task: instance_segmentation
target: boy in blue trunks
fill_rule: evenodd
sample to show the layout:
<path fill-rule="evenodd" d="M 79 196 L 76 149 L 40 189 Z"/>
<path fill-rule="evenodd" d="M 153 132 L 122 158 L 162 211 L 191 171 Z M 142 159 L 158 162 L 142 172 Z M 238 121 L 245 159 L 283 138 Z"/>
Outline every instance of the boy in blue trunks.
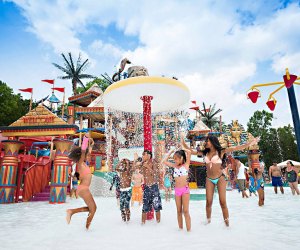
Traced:
<path fill-rule="evenodd" d="M 130 219 L 130 210 L 131 190 L 131 174 L 132 176 L 131 170 L 130 163 L 128 159 L 122 159 L 118 165 L 116 169 L 116 171 L 120 173 L 120 207 L 122 220 L 127 223 Z"/>
<path fill-rule="evenodd" d="M 152 210 L 152 207 L 155 211 L 155 216 L 158 223 L 160 222 L 160 210 L 162 210 L 162 206 L 161 199 L 159 191 L 158 183 L 159 173 L 158 165 L 152 158 L 152 152 L 148 150 L 144 150 L 142 158 L 144 160 L 140 163 L 137 163 L 138 156 L 135 153 L 134 167 L 142 166 L 142 173 L 144 177 L 144 183 L 145 181 L 143 198 L 142 219 L 142 224 L 145 224 L 146 218 L 146 214 Z"/>

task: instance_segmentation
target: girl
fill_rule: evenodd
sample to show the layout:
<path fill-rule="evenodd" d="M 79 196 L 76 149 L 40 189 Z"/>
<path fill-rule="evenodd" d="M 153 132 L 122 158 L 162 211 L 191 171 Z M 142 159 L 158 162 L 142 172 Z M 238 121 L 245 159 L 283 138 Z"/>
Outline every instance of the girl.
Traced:
<path fill-rule="evenodd" d="M 287 162 L 287 167 L 286 178 L 288 182 L 291 189 L 293 195 L 295 195 L 295 192 L 298 194 L 296 195 L 300 195 L 300 193 L 298 187 L 298 179 L 299 177 L 293 163 L 290 161 Z"/>
<path fill-rule="evenodd" d="M 183 221 L 182 212 L 184 215 L 186 224 L 186 228 L 188 232 L 191 230 L 191 220 L 189 212 L 189 205 L 190 195 L 188 183 L 187 177 L 188 179 L 189 168 L 191 155 L 191 151 L 186 149 L 182 149 L 184 150 L 179 150 L 175 152 L 173 158 L 176 164 L 168 162 L 168 159 L 175 150 L 170 151 L 166 157 L 163 162 L 166 166 L 174 168 L 174 172 L 173 176 L 175 181 L 175 199 L 177 210 L 177 216 L 179 229 L 183 229 Z"/>
<path fill-rule="evenodd" d="M 223 215 L 223 218 L 226 226 L 229 226 L 229 214 L 226 201 L 226 182 L 223 170 L 226 166 L 226 154 L 232 152 L 242 150 L 258 142 L 258 138 L 256 138 L 252 141 L 244 145 L 237 146 L 224 149 L 221 146 L 217 137 L 208 134 L 204 147 L 205 147 L 201 154 L 205 157 L 206 169 L 207 169 L 206 188 L 206 209 L 207 223 L 209 224 L 211 221 L 212 205 L 215 186 L 218 188 L 219 200 Z M 182 137 L 181 139 L 184 147 L 188 148 Z M 195 151 L 191 154 L 200 154 Z"/>
<path fill-rule="evenodd" d="M 79 208 L 73 209 L 68 209 L 66 219 L 68 224 L 70 223 L 72 215 L 81 212 L 89 212 L 86 222 L 86 229 L 88 229 L 91 223 L 97 208 L 96 204 L 90 191 L 89 187 L 91 183 L 92 175 L 89 167 L 85 163 L 86 157 L 88 153 L 92 151 L 92 145 L 89 145 L 90 139 L 88 134 L 86 134 L 83 139 L 83 142 L 81 148 L 77 147 L 73 148 L 70 153 L 69 156 L 70 159 L 77 163 L 78 167 L 79 174 L 80 180 L 80 184 L 77 188 L 77 194 L 83 199 L 87 206 Z M 88 145 L 89 149 L 87 151 Z"/>
<path fill-rule="evenodd" d="M 164 172 L 163 180 L 164 180 L 165 197 L 166 202 L 169 201 L 170 201 L 171 195 L 171 177 L 169 172 L 167 168 L 166 169 Z"/>

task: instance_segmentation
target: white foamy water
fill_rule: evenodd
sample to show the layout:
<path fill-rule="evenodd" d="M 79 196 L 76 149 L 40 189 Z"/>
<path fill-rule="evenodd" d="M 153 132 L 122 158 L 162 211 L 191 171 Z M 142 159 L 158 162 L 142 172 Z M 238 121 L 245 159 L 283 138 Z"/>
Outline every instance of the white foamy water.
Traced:
<path fill-rule="evenodd" d="M 211 225 L 204 225 L 205 217 L 205 201 L 191 201 L 190 210 L 192 221 L 192 231 L 188 233 L 177 229 L 176 209 L 174 199 L 169 203 L 163 203 L 162 219 L 160 225 L 153 221 L 148 222 L 142 227 L 140 223 L 141 209 L 136 204 L 132 211 L 132 220 L 127 224 L 123 223 L 114 198 L 95 197 L 98 208 L 96 215 L 89 231 L 85 230 L 86 213 L 77 214 L 73 216 L 71 224 L 67 225 L 65 219 L 65 209 L 85 206 L 81 199 L 68 199 L 66 204 L 58 205 L 50 205 L 46 202 L 38 202 L 0 205 L 0 240 L 1 238 L 0 249 L 15 250 L 33 250 L 38 249 L 42 250 L 93 249 L 107 249 L 111 250 L 128 249 L 150 250 L 157 249 L 167 250 L 186 249 L 256 249 L 300 249 L 300 196 L 292 196 L 290 190 L 286 188 L 286 194 L 274 195 L 272 188 L 266 188 L 266 200 L 263 208 L 257 206 L 257 197 L 252 197 L 248 199 L 242 199 L 237 191 L 227 192 L 227 197 L 230 216 L 230 228 L 225 228 L 222 218 L 217 194 L 214 199 L 212 221 Z"/>

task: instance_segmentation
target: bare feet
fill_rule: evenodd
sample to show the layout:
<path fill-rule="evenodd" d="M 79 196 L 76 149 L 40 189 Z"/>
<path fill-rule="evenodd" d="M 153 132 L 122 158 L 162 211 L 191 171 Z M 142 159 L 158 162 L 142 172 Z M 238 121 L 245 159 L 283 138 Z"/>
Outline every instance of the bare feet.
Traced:
<path fill-rule="evenodd" d="M 72 215 L 72 210 L 71 209 L 67 209 L 66 212 L 66 218 L 67 224 L 70 224 L 71 219 Z"/>
<path fill-rule="evenodd" d="M 90 212 L 87 218 L 86 225 L 86 229 L 88 230 L 90 226 L 92 219 L 90 217 Z"/>
<path fill-rule="evenodd" d="M 229 227 L 229 218 L 226 218 L 224 221 L 226 226 Z"/>

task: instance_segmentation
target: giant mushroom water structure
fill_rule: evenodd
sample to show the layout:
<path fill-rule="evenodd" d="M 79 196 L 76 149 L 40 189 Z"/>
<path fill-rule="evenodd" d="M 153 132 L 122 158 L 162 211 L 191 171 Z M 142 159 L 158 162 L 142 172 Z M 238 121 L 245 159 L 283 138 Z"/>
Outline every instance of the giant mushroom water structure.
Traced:
<path fill-rule="evenodd" d="M 126 112 L 143 113 L 144 139 L 144 150 L 148 150 L 152 151 L 152 127 L 151 114 L 154 113 L 174 110 L 180 107 L 189 101 L 190 97 L 190 92 L 186 85 L 177 80 L 164 77 L 141 76 L 137 77 L 132 77 L 114 83 L 108 87 L 104 93 L 104 102 L 105 106 L 116 110 L 120 110 Z M 143 105 L 138 101 L 142 100 Z"/>

